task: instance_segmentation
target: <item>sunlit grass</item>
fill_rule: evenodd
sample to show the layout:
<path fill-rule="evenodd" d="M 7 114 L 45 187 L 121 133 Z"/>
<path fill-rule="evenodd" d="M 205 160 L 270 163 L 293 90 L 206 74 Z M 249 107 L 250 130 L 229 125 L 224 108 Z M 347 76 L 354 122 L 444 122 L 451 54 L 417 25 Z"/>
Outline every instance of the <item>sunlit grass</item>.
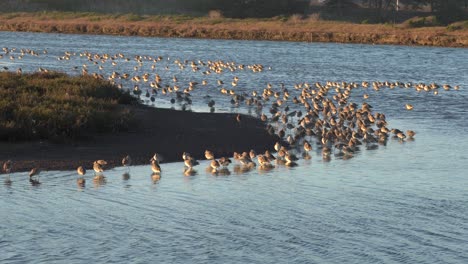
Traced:
<path fill-rule="evenodd" d="M 129 109 L 121 106 L 137 103 L 137 99 L 132 97 L 129 93 L 123 92 L 109 82 L 89 76 L 69 76 L 65 74 L 56 72 L 44 73 L 20 74 L 8 72 L 0 72 L 0 140 L 8 140 L 12 141 L 23 140 L 49 139 L 59 141 L 81 139 L 97 133 L 115 132 L 127 129 L 133 120 Z"/>
<path fill-rule="evenodd" d="M 323 20 L 316 13 L 309 16 L 296 15 L 288 16 L 278 16 L 270 18 L 247 18 L 243 19 L 227 18 L 220 15 L 191 16 L 187 15 L 149 15 L 127 14 L 109 14 L 77 12 L 35 12 L 31 13 L 8 13 L 0 14 L 0 30 L 15 31 L 78 33 L 139 36 L 232 39 L 269 40 L 326 42 L 356 43 L 426 45 L 468 47 L 468 31 L 464 21 L 447 26 L 442 26 L 428 18 L 423 20 L 416 18 L 401 24 L 371 24 L 366 21 L 359 23 Z"/>

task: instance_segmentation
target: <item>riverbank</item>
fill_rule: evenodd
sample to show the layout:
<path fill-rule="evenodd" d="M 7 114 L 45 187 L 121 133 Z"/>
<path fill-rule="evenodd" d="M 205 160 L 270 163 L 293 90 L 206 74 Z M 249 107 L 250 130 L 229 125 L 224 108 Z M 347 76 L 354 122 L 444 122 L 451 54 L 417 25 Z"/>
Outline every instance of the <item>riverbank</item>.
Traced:
<path fill-rule="evenodd" d="M 77 141 L 72 144 L 56 144 L 45 141 L 26 142 L 18 143 L 0 142 L 0 161 L 11 159 L 15 163 L 12 172 L 28 171 L 35 166 L 45 170 L 75 170 L 79 165 L 91 169 L 94 160 L 103 159 L 108 162 L 107 169 L 121 165 L 122 158 L 127 154 L 131 156 L 134 165 L 148 164 L 151 157 L 156 153 L 160 154 L 163 162 L 169 162 L 182 161 L 182 152 L 188 152 L 198 159 L 204 159 L 205 148 L 213 151 L 216 157 L 227 156 L 231 157 L 234 151 L 240 152 L 252 149 L 263 152 L 267 149 L 272 149 L 274 144 L 279 138 L 269 135 L 265 129 L 265 124 L 258 119 L 248 116 L 243 116 L 240 124 L 236 119 L 237 114 L 205 113 L 200 113 L 153 108 L 140 105 L 130 107 L 136 121 L 139 125 L 128 131 L 108 134 L 96 135 L 91 140 Z"/>
<path fill-rule="evenodd" d="M 394 25 L 372 24 L 357 24 L 293 18 L 287 19 L 280 18 L 260 19 L 239 19 L 175 16 L 141 16 L 129 14 L 125 15 L 109 15 L 89 13 L 72 13 L 51 12 L 47 13 L 9 13 L 0 15 L 0 31 L 18 31 L 77 34 L 96 34 L 159 37 L 201 38 L 224 39 L 263 40 L 313 42 L 359 43 L 368 44 L 421 45 L 451 47 L 468 47 L 468 31 L 463 24 L 459 26 L 410 28 L 401 24 Z"/>

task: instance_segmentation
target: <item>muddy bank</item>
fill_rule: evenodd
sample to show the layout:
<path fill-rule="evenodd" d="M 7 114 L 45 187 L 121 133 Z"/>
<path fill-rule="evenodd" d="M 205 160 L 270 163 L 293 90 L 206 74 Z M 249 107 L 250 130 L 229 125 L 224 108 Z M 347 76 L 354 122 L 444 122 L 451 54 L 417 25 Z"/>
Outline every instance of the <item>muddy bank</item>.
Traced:
<path fill-rule="evenodd" d="M 188 152 L 199 159 L 204 159 L 204 149 L 211 149 L 217 157 L 226 156 L 231 156 L 234 151 L 240 152 L 252 149 L 259 151 L 271 150 L 274 144 L 279 138 L 275 136 L 271 136 L 266 132 L 264 123 L 257 119 L 249 116 L 243 116 L 240 124 L 236 119 L 236 114 L 204 113 L 199 113 L 166 109 L 159 109 L 141 106 L 134 106 L 132 110 L 140 125 L 131 131 L 105 135 L 97 135 L 91 140 L 76 142 L 72 144 L 56 144 L 48 142 L 28 142 L 16 143 L 0 142 L 0 162 L 10 159 L 14 161 L 13 172 L 28 171 L 33 167 L 39 167 L 45 170 L 73 170 L 82 165 L 91 170 L 94 159 L 103 159 L 109 162 L 108 168 L 120 166 L 122 158 L 127 154 L 131 155 L 134 165 L 148 164 L 151 157 L 156 151 L 163 157 L 163 162 L 183 161 L 181 157 L 183 152 Z"/>
<path fill-rule="evenodd" d="M 257 40 L 268 40 L 314 42 L 360 43 L 369 44 L 422 45 L 452 47 L 468 47 L 468 30 L 449 30 L 445 27 L 405 28 L 400 25 L 375 25 L 314 21 L 285 22 L 274 20 L 265 21 L 252 19 L 238 20 L 226 19 L 220 20 L 205 18 L 194 18 L 181 21 L 169 18 L 148 18 L 137 21 L 129 21 L 118 19 L 110 19 L 106 17 L 82 17 L 78 16 L 57 18 L 53 17 L 41 16 L 26 13 L 19 15 L 0 15 L 0 31 L 20 31 L 54 33 L 123 35 L 130 36 L 165 37 L 228 39 Z"/>

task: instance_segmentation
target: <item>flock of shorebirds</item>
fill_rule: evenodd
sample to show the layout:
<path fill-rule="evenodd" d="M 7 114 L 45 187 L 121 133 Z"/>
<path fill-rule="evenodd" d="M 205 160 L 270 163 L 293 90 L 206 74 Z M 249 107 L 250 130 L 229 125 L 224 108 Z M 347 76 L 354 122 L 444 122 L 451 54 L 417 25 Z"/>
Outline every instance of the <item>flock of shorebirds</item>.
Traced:
<path fill-rule="evenodd" d="M 82 66 L 73 66 L 73 70 L 102 79 L 107 79 L 118 87 L 129 90 L 148 104 L 154 103 L 158 94 L 169 96 L 172 104 L 179 103 L 183 109 L 192 104 L 192 95 L 197 91 L 206 91 L 204 98 L 209 108 L 213 112 L 215 102 L 211 93 L 199 87 L 209 87 L 218 91 L 221 97 L 226 96 L 228 101 L 235 107 L 246 106 L 249 110 L 253 109 L 259 118 L 266 123 L 268 133 L 277 135 L 285 141 L 275 144 L 273 153 L 267 150 L 259 155 L 253 151 L 234 154 L 232 158 L 224 157 L 216 159 L 211 151 L 207 150 L 204 157 L 210 161 L 210 170 L 215 173 L 224 171 L 231 162 L 231 158 L 238 161 L 242 168 L 251 168 L 256 166 L 262 169 L 273 168 L 276 163 L 294 167 L 299 157 L 306 159 L 311 159 L 310 151 L 315 151 L 326 162 L 333 156 L 345 159 L 351 158 L 363 148 L 369 150 L 376 149 L 380 145 L 386 145 L 388 138 L 395 138 L 401 142 L 414 139 L 416 132 L 409 130 L 405 131 L 389 127 L 385 114 L 373 111 L 373 107 L 368 103 L 377 92 L 384 90 L 405 90 L 412 89 L 417 93 L 431 93 L 438 96 L 439 91 L 460 90 L 459 86 L 432 83 L 390 82 L 335 82 L 315 83 L 301 82 L 288 87 L 283 83 L 276 84 L 268 83 L 262 88 L 255 88 L 240 79 L 236 72 L 249 70 L 253 73 L 260 73 L 269 68 L 259 64 L 246 65 L 222 61 L 194 61 L 164 58 L 160 56 L 139 56 L 128 57 L 121 53 L 112 55 L 86 52 L 78 53 L 66 52 L 58 57 L 58 61 L 86 61 Z M 25 55 L 38 56 L 49 52 L 38 52 L 27 49 L 20 50 L 3 48 L 4 53 L 0 58 L 8 57 L 12 60 L 22 59 Z M 175 76 L 169 66 L 171 61 L 180 71 L 190 69 L 193 75 L 201 74 L 203 80 L 187 81 L 187 76 Z M 187 152 L 182 156 L 185 167 L 184 173 L 189 175 L 194 173 L 193 167 L 200 163 Z M 156 153 L 150 160 L 153 177 L 158 180 L 161 174 L 160 159 Z M 93 165 L 97 180 L 103 179 L 102 173 L 107 163 L 103 160 L 96 160 Z M 77 184 L 84 184 L 85 167 L 80 167 L 76 170 L 80 176 Z M 12 161 L 6 161 L 3 166 L 4 173 L 11 173 Z M 122 166 L 131 166 L 131 160 L 129 155 L 122 160 Z M 234 76 L 228 80 L 216 78 L 224 72 Z M 33 169 L 29 175 L 32 180 L 36 180 L 39 170 Z M 415 108 L 412 104 L 407 103 L 400 108 L 410 111 Z M 123 70 L 133 68 L 133 72 L 118 72 L 117 69 Z M 361 96 L 356 96 L 352 93 L 361 89 Z M 237 121 L 241 123 L 241 115 L 237 115 Z M 23 69 L 18 68 L 16 73 L 21 74 Z M 360 98 L 361 104 L 352 101 Z M 42 73 L 48 69 L 39 68 Z M 132 62 L 137 64 L 127 65 Z"/>

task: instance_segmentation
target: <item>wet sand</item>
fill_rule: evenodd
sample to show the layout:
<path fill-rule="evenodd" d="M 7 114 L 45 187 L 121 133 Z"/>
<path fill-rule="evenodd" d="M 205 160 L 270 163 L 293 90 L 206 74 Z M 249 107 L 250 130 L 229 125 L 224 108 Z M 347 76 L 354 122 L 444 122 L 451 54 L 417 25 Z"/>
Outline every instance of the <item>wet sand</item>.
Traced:
<path fill-rule="evenodd" d="M 91 170 L 94 159 L 103 159 L 108 162 L 107 169 L 121 165 L 122 158 L 128 154 L 132 157 L 133 165 L 150 164 L 149 160 L 155 152 L 162 156 L 162 162 L 169 162 L 182 161 L 182 152 L 188 152 L 198 159 L 204 159 L 204 153 L 205 149 L 213 150 L 215 157 L 227 156 L 231 157 L 234 151 L 240 152 L 252 149 L 258 152 L 273 148 L 274 143 L 280 138 L 268 134 L 265 129 L 266 124 L 260 120 L 243 114 L 240 124 L 236 119 L 237 114 L 217 113 L 200 113 L 154 108 L 142 106 L 133 106 L 132 110 L 139 125 L 130 131 L 96 136 L 89 140 L 63 144 L 55 144 L 47 141 L 39 142 L 22 142 L 18 143 L 0 142 L 0 162 L 10 159 L 14 161 L 14 166 L 12 172 L 28 171 L 33 167 L 38 167 L 44 170 L 75 170 L 79 165 Z"/>

